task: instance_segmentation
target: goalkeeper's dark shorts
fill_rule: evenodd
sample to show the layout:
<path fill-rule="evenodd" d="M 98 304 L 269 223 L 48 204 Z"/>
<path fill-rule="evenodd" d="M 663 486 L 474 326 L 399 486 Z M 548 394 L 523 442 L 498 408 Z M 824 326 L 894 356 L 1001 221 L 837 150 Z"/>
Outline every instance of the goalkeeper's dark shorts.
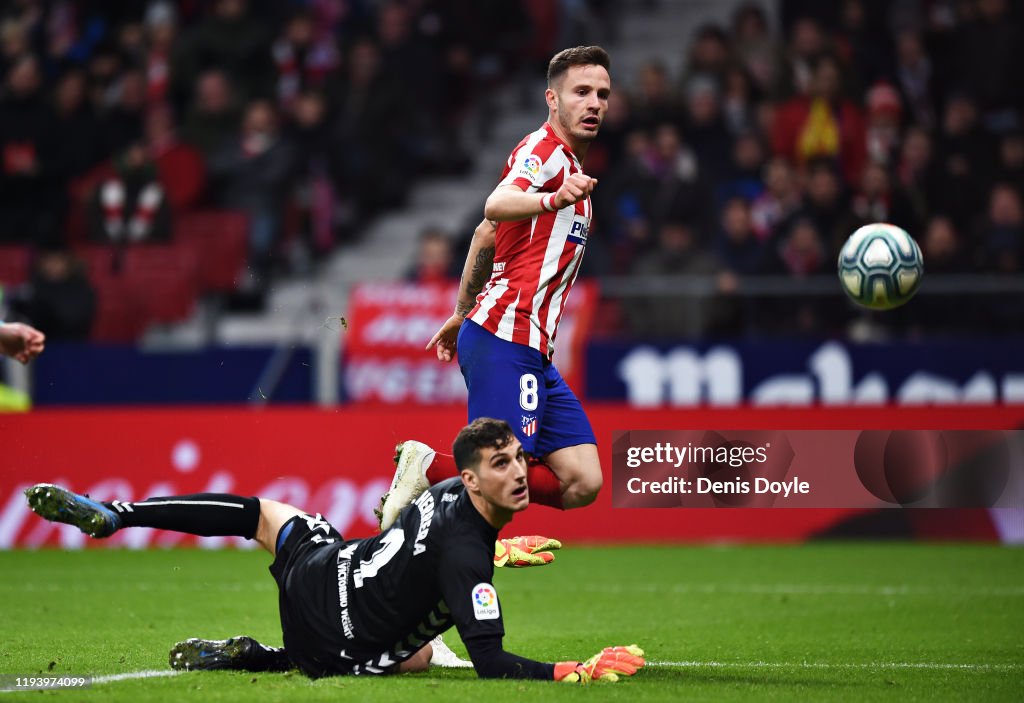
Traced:
<path fill-rule="evenodd" d="M 278 534 L 275 558 L 269 569 L 279 587 L 279 610 L 285 650 L 292 661 L 306 675 L 313 677 L 359 673 L 357 663 L 366 661 L 367 653 L 360 651 L 356 643 L 346 637 L 343 629 L 339 590 L 339 563 L 338 554 L 346 543 L 344 537 L 320 516 L 298 515 L 286 522 Z"/>

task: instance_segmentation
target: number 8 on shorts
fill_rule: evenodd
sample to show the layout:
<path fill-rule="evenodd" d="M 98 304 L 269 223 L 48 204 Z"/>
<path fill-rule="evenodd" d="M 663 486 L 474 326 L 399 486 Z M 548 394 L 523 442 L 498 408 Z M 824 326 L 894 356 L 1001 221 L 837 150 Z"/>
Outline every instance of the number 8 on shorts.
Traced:
<path fill-rule="evenodd" d="M 520 386 L 520 394 L 519 399 L 520 407 L 525 411 L 534 411 L 537 409 L 539 400 L 538 395 L 538 381 L 536 375 L 529 373 L 525 373 L 519 378 Z"/>

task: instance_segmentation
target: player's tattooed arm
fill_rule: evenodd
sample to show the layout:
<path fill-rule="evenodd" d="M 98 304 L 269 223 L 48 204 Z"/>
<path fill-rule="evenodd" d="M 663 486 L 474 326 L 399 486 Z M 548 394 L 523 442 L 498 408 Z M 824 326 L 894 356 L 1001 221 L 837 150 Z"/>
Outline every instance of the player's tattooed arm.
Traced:
<path fill-rule="evenodd" d="M 469 277 L 464 286 L 465 297 L 474 302 L 476 297 L 482 290 L 484 285 L 491 275 L 495 250 L 494 246 L 482 248 L 477 252 Z M 465 317 L 475 304 L 471 302 L 467 302 L 461 295 L 455 311 Z"/>
<path fill-rule="evenodd" d="M 434 349 L 438 359 L 443 362 L 450 362 L 456 357 L 458 332 L 463 322 L 475 305 L 477 296 L 491 276 L 495 251 L 496 225 L 485 218 L 476 228 L 464 267 L 454 313 L 440 328 L 426 345 L 427 350 Z"/>
<path fill-rule="evenodd" d="M 495 251 L 495 236 L 496 228 L 493 223 L 485 218 L 475 229 L 463 273 L 455 310 L 455 314 L 460 317 L 465 318 L 475 305 L 476 298 L 491 276 Z"/>

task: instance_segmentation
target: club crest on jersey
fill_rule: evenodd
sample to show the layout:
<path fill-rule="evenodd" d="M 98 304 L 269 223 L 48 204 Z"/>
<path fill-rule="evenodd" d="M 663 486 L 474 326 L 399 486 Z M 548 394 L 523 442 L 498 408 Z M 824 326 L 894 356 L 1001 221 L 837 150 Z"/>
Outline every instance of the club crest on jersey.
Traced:
<path fill-rule="evenodd" d="M 488 583 L 480 583 L 472 588 L 471 596 L 474 613 L 477 620 L 488 620 L 497 619 L 501 616 L 496 592 L 493 586 Z"/>
<path fill-rule="evenodd" d="M 589 222 L 587 219 L 575 216 L 571 225 L 567 240 L 581 246 L 586 246 L 589 228 Z"/>
<path fill-rule="evenodd" d="M 536 416 L 528 415 L 521 416 L 521 425 L 523 434 L 528 437 L 534 435 L 537 431 L 537 420 Z"/>

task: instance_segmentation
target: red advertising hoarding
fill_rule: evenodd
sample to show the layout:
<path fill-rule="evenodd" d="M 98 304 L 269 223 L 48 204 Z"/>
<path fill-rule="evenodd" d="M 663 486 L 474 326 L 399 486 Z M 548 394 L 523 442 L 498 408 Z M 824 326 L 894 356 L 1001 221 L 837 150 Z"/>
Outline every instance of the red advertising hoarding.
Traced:
<path fill-rule="evenodd" d="M 58 482 L 100 500 L 135 500 L 150 496 L 198 492 L 230 492 L 282 500 L 324 515 L 347 536 L 365 536 L 375 530 L 371 511 L 390 482 L 392 448 L 402 439 L 417 438 L 442 448 L 465 421 L 464 408 L 374 408 L 357 409 L 161 409 L 46 411 L 0 417 L 3 463 L 0 469 L 0 548 L 60 545 L 73 548 L 84 546 L 87 539 L 73 528 L 48 524 L 28 512 L 21 491 L 34 482 Z M 509 533 L 545 533 L 568 542 L 793 541 L 824 533 L 843 534 L 848 523 L 857 535 L 872 534 L 869 510 L 835 509 L 613 509 L 610 483 L 593 506 L 564 513 L 536 505 L 514 519 Z M 610 475 L 613 431 L 628 429 L 670 430 L 716 428 L 769 429 L 922 428 L 1011 429 L 1024 424 L 1024 406 L 963 409 L 855 409 L 643 411 L 600 405 L 589 407 L 606 475 Z M 887 526 L 895 520 L 906 527 L 906 535 L 996 540 L 997 534 L 985 510 L 895 510 L 888 510 Z M 242 543 L 238 540 L 189 537 L 149 530 L 126 530 L 99 545 L 137 547 L 201 543 L 204 547 Z"/>
<path fill-rule="evenodd" d="M 439 364 L 434 354 L 423 349 L 433 335 L 451 315 L 457 295 L 457 284 L 362 283 L 353 288 L 344 341 L 343 383 L 346 400 L 359 403 L 418 404 L 424 405 L 463 404 L 466 398 L 466 388 L 457 363 Z M 583 344 L 596 299 L 596 291 L 590 282 L 581 281 L 574 286 L 573 295 L 568 298 L 558 329 L 556 360 L 561 374 L 575 391 L 582 396 L 583 386 Z"/>

